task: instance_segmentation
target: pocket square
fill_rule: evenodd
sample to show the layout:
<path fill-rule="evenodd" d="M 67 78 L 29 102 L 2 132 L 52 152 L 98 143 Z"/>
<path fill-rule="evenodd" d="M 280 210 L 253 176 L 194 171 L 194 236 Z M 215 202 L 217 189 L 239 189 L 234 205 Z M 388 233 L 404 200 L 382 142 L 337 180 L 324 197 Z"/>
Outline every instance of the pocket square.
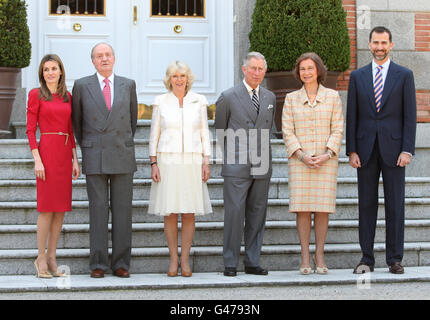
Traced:
<path fill-rule="evenodd" d="M 268 107 L 268 110 L 273 109 L 273 105 L 270 104 Z"/>

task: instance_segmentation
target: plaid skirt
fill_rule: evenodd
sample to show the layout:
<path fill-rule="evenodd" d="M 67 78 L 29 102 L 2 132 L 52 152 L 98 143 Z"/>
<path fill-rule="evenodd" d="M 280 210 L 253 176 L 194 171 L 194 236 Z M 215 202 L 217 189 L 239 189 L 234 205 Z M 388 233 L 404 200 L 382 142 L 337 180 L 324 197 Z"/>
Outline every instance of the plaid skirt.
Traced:
<path fill-rule="evenodd" d="M 293 157 L 288 160 L 288 168 L 289 206 L 289 212 L 321 212 L 334 213 L 336 204 L 336 194 L 338 170 L 338 157 L 334 157 L 327 161 L 324 165 L 317 169 L 310 169 L 302 162 Z"/>

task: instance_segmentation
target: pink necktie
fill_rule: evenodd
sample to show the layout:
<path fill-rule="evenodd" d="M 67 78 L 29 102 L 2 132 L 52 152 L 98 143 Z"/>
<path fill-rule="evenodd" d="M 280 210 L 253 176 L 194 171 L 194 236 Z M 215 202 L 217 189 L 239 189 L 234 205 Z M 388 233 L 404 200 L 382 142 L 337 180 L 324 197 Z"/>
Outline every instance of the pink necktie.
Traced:
<path fill-rule="evenodd" d="M 109 85 L 109 81 L 106 77 L 106 79 L 104 79 L 105 87 L 103 89 L 103 94 L 106 104 L 107 107 L 110 112 L 111 108 L 111 90 Z"/>

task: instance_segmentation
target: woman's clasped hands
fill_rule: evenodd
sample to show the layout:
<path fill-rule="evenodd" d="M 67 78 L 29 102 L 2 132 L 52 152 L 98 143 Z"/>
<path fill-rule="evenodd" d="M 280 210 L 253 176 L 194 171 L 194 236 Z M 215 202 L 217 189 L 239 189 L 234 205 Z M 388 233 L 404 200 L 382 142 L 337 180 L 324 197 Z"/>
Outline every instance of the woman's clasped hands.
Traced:
<path fill-rule="evenodd" d="M 302 152 L 302 153 L 299 157 L 300 160 L 309 168 L 313 169 L 317 169 L 321 167 L 324 163 L 330 159 L 330 155 L 326 153 L 321 155 L 316 156 L 314 155 L 309 155 Z"/>

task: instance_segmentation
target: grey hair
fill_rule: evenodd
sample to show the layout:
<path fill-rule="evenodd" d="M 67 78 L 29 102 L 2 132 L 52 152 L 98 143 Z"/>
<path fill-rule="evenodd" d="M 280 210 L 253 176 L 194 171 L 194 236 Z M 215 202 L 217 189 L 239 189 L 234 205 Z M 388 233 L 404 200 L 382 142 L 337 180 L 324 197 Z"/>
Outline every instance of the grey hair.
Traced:
<path fill-rule="evenodd" d="M 188 92 L 191 88 L 194 81 L 194 76 L 189 67 L 185 62 L 179 61 L 172 61 L 168 66 L 166 72 L 165 77 L 163 80 L 165 86 L 168 91 L 172 91 L 172 86 L 170 81 L 170 77 L 177 72 L 181 74 L 185 74 L 187 77 L 186 92 Z"/>
<path fill-rule="evenodd" d="M 104 42 L 99 42 L 101 43 L 98 43 L 92 48 L 91 53 L 91 60 L 94 60 L 94 50 L 100 45 L 106 45 L 111 48 L 113 55 L 114 56 L 115 56 L 115 52 L 112 46 L 108 43 Z"/>
<path fill-rule="evenodd" d="M 265 61 L 264 62 L 266 70 L 267 68 L 267 63 L 265 57 L 261 53 L 257 52 L 249 52 L 243 61 L 243 66 L 246 68 L 250 60 L 253 58 L 261 60 Z"/>

